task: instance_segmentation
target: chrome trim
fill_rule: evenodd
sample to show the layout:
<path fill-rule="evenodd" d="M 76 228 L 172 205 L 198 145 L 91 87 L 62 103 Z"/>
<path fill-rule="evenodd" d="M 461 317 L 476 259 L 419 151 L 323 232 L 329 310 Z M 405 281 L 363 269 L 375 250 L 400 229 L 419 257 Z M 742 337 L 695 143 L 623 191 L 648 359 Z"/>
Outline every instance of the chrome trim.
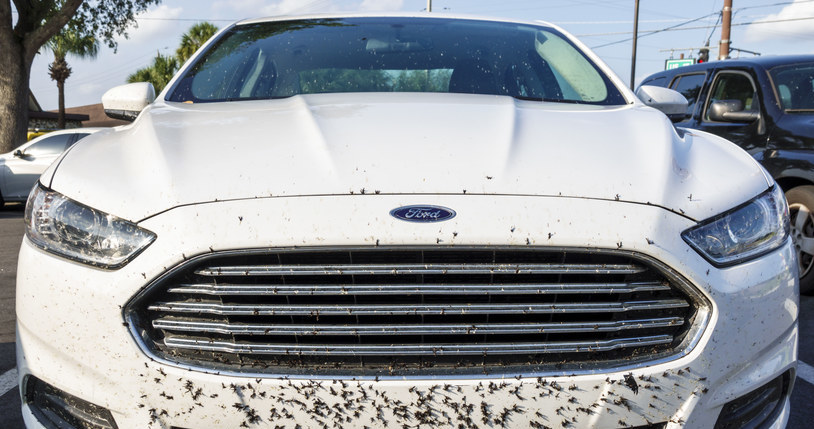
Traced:
<path fill-rule="evenodd" d="M 502 334 L 614 332 L 626 330 L 679 326 L 685 324 L 682 317 L 667 317 L 665 318 L 605 322 L 539 323 L 500 323 L 458 324 L 368 325 L 340 326 L 334 325 L 289 325 L 267 324 L 235 324 L 211 322 L 194 322 L 182 320 L 162 319 L 154 320 L 152 324 L 154 328 L 173 331 L 238 335 L 357 335 L 361 336 L 378 335 L 443 335 L 466 334 Z"/>
<path fill-rule="evenodd" d="M 292 265 L 262 265 L 222 267 L 218 266 L 209 267 L 195 271 L 198 275 L 215 277 L 232 276 L 244 276 L 341 275 L 414 275 L 419 274 L 430 275 L 434 274 L 447 275 L 536 274 L 634 274 L 642 272 L 647 268 L 629 264 L 468 264 L 372 264 L 368 265 L 344 264 L 340 265 L 326 265 L 316 269 L 312 266 Z"/>
<path fill-rule="evenodd" d="M 639 337 L 599 341 L 497 344 L 441 344 L 435 345 L 417 344 L 367 345 L 363 344 L 341 345 L 277 344 L 251 344 L 223 341 L 198 340 L 166 337 L 164 343 L 169 347 L 182 348 L 193 350 L 256 355 L 271 354 L 275 355 L 314 356 L 341 355 L 354 356 L 387 355 L 429 356 L 442 355 L 496 355 L 520 353 L 525 354 L 573 353 L 586 352 L 597 352 L 615 350 L 620 348 L 667 344 L 674 340 L 671 335 L 657 335 L 659 336 Z"/>
<path fill-rule="evenodd" d="M 344 315 L 433 315 L 456 314 L 545 314 L 568 313 L 619 312 L 643 310 L 652 310 L 690 307 L 685 300 L 671 299 L 672 300 L 598 303 L 517 304 L 474 304 L 458 305 L 454 304 L 356 305 L 268 305 L 243 304 L 227 305 L 211 303 L 185 302 L 162 302 L 149 306 L 148 310 L 176 313 L 186 313 L 240 316 L 317 316 Z"/>
<path fill-rule="evenodd" d="M 184 284 L 167 289 L 168 293 L 191 294 L 202 294 L 216 296 L 294 295 L 401 295 L 405 294 L 444 295 L 452 293 L 457 294 L 541 294 L 539 295 L 564 293 L 571 294 L 618 294 L 670 290 L 670 286 L 660 282 L 631 282 L 627 283 L 546 284 L 510 284 L 488 285 L 456 284 L 430 284 L 412 285 L 408 284 L 398 285 L 394 284 L 376 285 L 251 285 L 216 284 Z"/>
<path fill-rule="evenodd" d="M 676 270 L 651 256 L 628 250 L 593 248 L 528 246 L 523 248 L 554 252 L 575 252 L 623 256 L 640 261 L 658 270 L 678 288 L 693 299 L 696 311 L 693 323 L 681 344 L 676 347 L 673 354 L 645 360 L 635 360 L 609 361 L 600 366 L 559 369 L 555 366 L 507 367 L 502 371 L 474 374 L 469 372 L 449 371 L 443 374 L 371 375 L 352 373 L 333 372 L 329 374 L 308 371 L 264 372 L 247 366 L 240 371 L 179 362 L 166 359 L 155 354 L 140 333 L 137 322 L 138 314 L 132 307 L 153 288 L 190 265 L 216 257 L 252 255 L 272 251 L 279 253 L 288 253 L 326 251 L 350 251 L 367 250 L 370 246 L 341 246 L 337 247 L 309 247 L 263 248 L 210 252 L 192 256 L 153 279 L 137 294 L 132 297 L 122 308 L 122 317 L 137 345 L 149 359 L 161 365 L 208 374 L 244 378 L 308 380 L 322 380 L 328 377 L 339 380 L 500 380 L 510 376 L 524 378 L 594 375 L 627 372 L 674 362 L 689 355 L 699 343 L 713 314 L 713 306 L 708 297 Z M 454 247 L 458 250 L 487 250 L 492 251 L 515 250 L 517 246 L 479 246 L 461 245 Z M 407 250 L 438 249 L 444 246 L 405 246 L 381 247 L 381 250 Z"/>

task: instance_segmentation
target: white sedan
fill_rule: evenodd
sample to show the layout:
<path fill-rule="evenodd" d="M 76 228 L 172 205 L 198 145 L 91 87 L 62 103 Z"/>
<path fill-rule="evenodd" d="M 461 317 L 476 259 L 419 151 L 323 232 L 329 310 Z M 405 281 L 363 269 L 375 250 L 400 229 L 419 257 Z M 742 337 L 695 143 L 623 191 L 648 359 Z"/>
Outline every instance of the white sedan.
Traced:
<path fill-rule="evenodd" d="M 112 89 L 103 100 L 110 115 L 135 119 L 132 125 L 85 138 L 45 173 L 29 197 L 17 279 L 18 365 L 25 423 L 32 428 L 444 427 L 621 428 L 781 428 L 786 424 L 797 363 L 798 285 L 786 201 L 773 180 L 747 153 L 719 137 L 674 127 L 666 115 L 686 111 L 686 99 L 668 89 L 642 88 L 639 99 L 597 57 L 566 32 L 546 23 L 425 15 L 345 15 L 272 18 L 242 21 L 221 30 L 156 97 L 147 83 Z"/>
<path fill-rule="evenodd" d="M 107 128 L 75 128 L 48 133 L 22 145 L 13 151 L 5 154 L 0 154 L 0 209 L 7 202 L 21 202 L 26 201 L 30 191 L 40 176 L 60 154 L 82 138 Z"/>

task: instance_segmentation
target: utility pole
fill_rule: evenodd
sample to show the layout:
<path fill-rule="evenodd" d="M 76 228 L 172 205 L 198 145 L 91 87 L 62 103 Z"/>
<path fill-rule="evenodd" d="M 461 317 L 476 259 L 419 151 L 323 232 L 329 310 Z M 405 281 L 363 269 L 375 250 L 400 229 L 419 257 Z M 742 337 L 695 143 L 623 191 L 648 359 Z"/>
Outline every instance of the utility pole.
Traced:
<path fill-rule="evenodd" d="M 730 36 L 733 0 L 724 0 L 724 5 L 722 11 L 722 21 L 721 38 L 719 46 L 719 52 L 718 59 L 723 60 L 729 58 L 730 46 Z"/>
<path fill-rule="evenodd" d="M 639 0 L 635 0 L 634 23 L 633 36 L 631 69 L 630 86 L 633 91 L 635 83 L 635 79 L 637 48 L 638 30 L 639 4 Z"/>
<path fill-rule="evenodd" d="M 432 0 L 427 0 L 427 10 L 428 12 L 432 12 Z"/>

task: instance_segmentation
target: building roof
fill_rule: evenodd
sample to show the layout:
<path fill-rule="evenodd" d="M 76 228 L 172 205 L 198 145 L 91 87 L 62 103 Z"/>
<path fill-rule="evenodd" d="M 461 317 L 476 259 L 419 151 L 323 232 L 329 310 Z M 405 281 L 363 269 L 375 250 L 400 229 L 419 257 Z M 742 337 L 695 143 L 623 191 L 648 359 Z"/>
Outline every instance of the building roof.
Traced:
<path fill-rule="evenodd" d="M 66 115 L 69 114 L 85 116 L 82 123 L 83 127 L 112 127 L 129 124 L 130 122 L 110 118 L 104 113 L 104 109 L 102 103 L 66 108 Z"/>

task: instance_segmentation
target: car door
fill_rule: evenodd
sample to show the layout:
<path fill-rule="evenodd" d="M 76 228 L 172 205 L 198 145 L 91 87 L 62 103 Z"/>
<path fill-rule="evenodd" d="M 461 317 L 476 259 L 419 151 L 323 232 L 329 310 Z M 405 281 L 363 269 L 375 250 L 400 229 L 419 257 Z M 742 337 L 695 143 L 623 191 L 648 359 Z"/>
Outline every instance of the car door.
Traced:
<path fill-rule="evenodd" d="M 57 135 L 46 135 L 40 140 L 30 145 L 23 150 L 20 156 L 14 156 L 6 161 L 5 182 L 4 197 L 8 199 L 25 199 L 32 187 L 39 177 L 47 168 L 75 139 L 74 134 L 59 134 Z"/>
<path fill-rule="evenodd" d="M 765 113 L 762 111 L 760 93 L 752 75 L 747 70 L 718 70 L 715 75 L 703 105 L 698 122 L 694 127 L 698 129 L 712 133 L 727 139 L 738 145 L 753 155 L 766 148 L 767 140 L 766 126 L 764 121 Z M 760 114 L 760 119 L 749 121 L 717 121 L 710 118 L 710 106 L 716 101 L 723 100 L 738 101 L 742 107 L 742 112 L 755 112 Z"/>

